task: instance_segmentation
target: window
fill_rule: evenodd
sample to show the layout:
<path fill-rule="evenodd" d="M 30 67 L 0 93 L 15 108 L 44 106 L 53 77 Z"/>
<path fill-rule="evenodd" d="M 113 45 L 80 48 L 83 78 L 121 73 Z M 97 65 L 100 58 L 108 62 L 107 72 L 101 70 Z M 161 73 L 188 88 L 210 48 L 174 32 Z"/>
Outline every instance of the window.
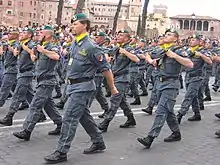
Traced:
<path fill-rule="evenodd" d="M 33 17 L 34 18 L 36 18 L 36 14 L 34 12 Z"/>
<path fill-rule="evenodd" d="M 0 5 L 3 5 L 3 1 L 1 0 L 0 1 Z"/>
<path fill-rule="evenodd" d="M 10 0 L 8 2 L 8 6 L 12 6 L 12 1 Z"/>
<path fill-rule="evenodd" d="M 31 26 L 31 21 L 28 21 L 28 25 Z"/>
<path fill-rule="evenodd" d="M 34 1 L 34 6 L 36 6 L 36 1 Z"/>
<path fill-rule="evenodd" d="M 41 19 L 43 20 L 44 19 L 44 15 L 42 13 L 41 15 Z"/>
<path fill-rule="evenodd" d="M 32 1 L 30 1 L 30 5 L 32 6 Z"/>
<path fill-rule="evenodd" d="M 24 2 L 21 2 L 21 6 L 23 7 L 24 6 Z"/>
<path fill-rule="evenodd" d="M 65 14 L 68 15 L 68 12 Z"/>
<path fill-rule="evenodd" d="M 32 13 L 29 13 L 29 17 L 31 18 L 32 17 Z"/>
<path fill-rule="evenodd" d="M 53 5 L 49 4 L 49 8 L 52 8 L 52 6 Z"/>
<path fill-rule="evenodd" d="M 23 12 L 20 12 L 20 16 L 23 16 Z"/>
<path fill-rule="evenodd" d="M 11 10 L 7 10 L 7 14 L 10 15 L 12 14 L 12 11 Z"/>

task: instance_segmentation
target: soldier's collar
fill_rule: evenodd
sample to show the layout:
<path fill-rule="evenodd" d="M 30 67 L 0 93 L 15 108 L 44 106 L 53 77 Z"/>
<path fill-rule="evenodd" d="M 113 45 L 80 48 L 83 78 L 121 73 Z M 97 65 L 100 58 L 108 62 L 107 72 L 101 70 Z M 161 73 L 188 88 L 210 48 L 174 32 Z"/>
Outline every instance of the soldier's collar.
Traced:
<path fill-rule="evenodd" d="M 48 44 L 49 42 L 48 41 L 44 41 L 42 44 L 42 46 L 44 46 Z"/>
<path fill-rule="evenodd" d="M 88 36 L 88 35 L 87 31 L 86 33 L 82 33 L 82 34 L 76 36 L 76 40 L 75 38 L 76 43 L 78 43 L 82 40 L 87 36 Z"/>
<path fill-rule="evenodd" d="M 10 45 L 14 43 L 16 40 L 10 40 L 8 41 Z"/>
<path fill-rule="evenodd" d="M 198 49 L 199 49 L 199 46 L 198 45 L 190 48 L 191 52 L 195 53 L 194 52 Z"/>
<path fill-rule="evenodd" d="M 167 50 L 173 46 L 174 46 L 174 43 L 167 43 L 163 45 L 164 50 Z"/>

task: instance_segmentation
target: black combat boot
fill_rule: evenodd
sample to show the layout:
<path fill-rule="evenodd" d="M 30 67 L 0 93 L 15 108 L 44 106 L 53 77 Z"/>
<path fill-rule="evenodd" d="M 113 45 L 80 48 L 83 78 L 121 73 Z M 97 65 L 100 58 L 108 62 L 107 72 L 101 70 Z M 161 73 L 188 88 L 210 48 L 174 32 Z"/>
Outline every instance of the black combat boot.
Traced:
<path fill-rule="evenodd" d="M 26 140 L 24 141 L 29 141 L 30 140 L 31 132 L 27 131 L 28 130 L 24 130 L 20 132 L 14 132 L 13 135 L 18 138 L 21 139 Z"/>
<path fill-rule="evenodd" d="M 203 101 L 212 101 L 211 97 L 209 96 L 208 98 L 208 96 L 204 98 Z"/>
<path fill-rule="evenodd" d="M 52 131 L 48 132 L 48 135 L 60 135 L 62 124 L 57 124 L 57 127 Z"/>
<path fill-rule="evenodd" d="M 153 140 L 154 142 L 154 137 L 148 135 L 147 137 L 143 138 L 137 138 L 138 142 L 142 144 L 143 145 L 148 149 L 151 147 Z"/>
<path fill-rule="evenodd" d="M 29 108 L 29 106 L 27 102 L 22 102 L 19 107 L 18 110 L 21 111 L 19 110 L 24 110 Z"/>
<path fill-rule="evenodd" d="M 140 97 L 138 97 L 134 100 L 135 101 L 129 104 L 131 105 L 141 105 L 141 102 Z"/>
<path fill-rule="evenodd" d="M 48 156 L 44 157 L 44 159 L 46 162 L 46 164 L 54 164 L 62 162 L 67 161 L 67 154 L 66 153 L 62 153 L 58 151 L 55 151 L 55 152 Z"/>
<path fill-rule="evenodd" d="M 61 101 L 56 104 L 54 105 L 59 109 L 63 109 L 65 104 L 66 103 L 64 103 Z"/>
<path fill-rule="evenodd" d="M 199 114 L 194 114 L 192 117 L 188 118 L 188 121 L 200 121 L 201 119 L 201 115 Z"/>
<path fill-rule="evenodd" d="M 182 114 L 178 113 L 177 116 L 177 120 L 180 125 L 183 115 Z"/>
<path fill-rule="evenodd" d="M 220 130 L 219 130 L 215 132 L 215 135 L 220 138 Z"/>
<path fill-rule="evenodd" d="M 216 117 L 219 118 L 220 118 L 220 113 L 215 114 Z"/>
<path fill-rule="evenodd" d="M 105 119 L 98 125 L 98 128 L 103 132 L 107 132 L 107 131 L 110 121 Z"/>
<path fill-rule="evenodd" d="M 120 128 L 126 128 L 133 127 L 137 124 L 136 123 L 135 119 L 132 113 L 131 115 L 127 116 L 127 120 L 124 124 L 120 125 Z"/>
<path fill-rule="evenodd" d="M 150 115 L 152 115 L 153 109 L 153 107 L 149 106 L 146 108 L 142 109 L 142 111 Z"/>
<path fill-rule="evenodd" d="M 58 93 L 52 98 L 57 99 L 62 97 L 62 94 L 61 93 Z"/>
<path fill-rule="evenodd" d="M 97 116 L 100 118 L 104 118 L 105 114 L 106 116 L 107 110 L 104 110 L 104 113 L 103 113 Z"/>
<path fill-rule="evenodd" d="M 106 148 L 105 144 L 103 143 L 105 142 L 101 142 L 97 143 L 93 143 L 90 148 L 86 149 L 85 149 L 83 153 L 86 154 L 92 154 L 101 152 L 105 150 Z"/>
<path fill-rule="evenodd" d="M 148 92 L 147 91 L 143 91 L 140 95 L 141 96 L 148 96 Z"/>
<path fill-rule="evenodd" d="M 11 112 L 9 112 L 4 118 L 0 120 L 0 124 L 7 126 L 11 126 L 13 123 L 13 117 L 15 113 Z"/>
<path fill-rule="evenodd" d="M 181 133 L 179 132 L 173 132 L 170 136 L 164 139 L 164 142 L 169 142 L 180 141 L 181 139 Z"/>

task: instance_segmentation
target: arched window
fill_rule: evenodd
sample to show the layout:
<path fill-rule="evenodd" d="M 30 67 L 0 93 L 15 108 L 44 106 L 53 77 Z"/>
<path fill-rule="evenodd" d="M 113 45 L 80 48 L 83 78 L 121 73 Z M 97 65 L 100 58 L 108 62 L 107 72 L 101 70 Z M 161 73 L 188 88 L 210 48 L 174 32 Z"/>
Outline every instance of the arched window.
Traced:
<path fill-rule="evenodd" d="M 194 20 L 192 20 L 190 26 L 190 30 L 195 30 L 196 21 Z"/>
<path fill-rule="evenodd" d="M 203 24 L 203 31 L 208 31 L 209 24 L 208 21 L 204 21 Z"/>
<path fill-rule="evenodd" d="M 183 20 L 178 20 L 179 22 L 179 26 L 181 30 L 183 27 Z"/>
<path fill-rule="evenodd" d="M 190 21 L 186 20 L 184 22 L 184 29 L 189 29 L 189 22 Z"/>
<path fill-rule="evenodd" d="M 195 28 L 199 31 L 203 30 L 202 29 L 202 23 L 203 22 L 199 21 L 197 23 L 197 28 Z"/>

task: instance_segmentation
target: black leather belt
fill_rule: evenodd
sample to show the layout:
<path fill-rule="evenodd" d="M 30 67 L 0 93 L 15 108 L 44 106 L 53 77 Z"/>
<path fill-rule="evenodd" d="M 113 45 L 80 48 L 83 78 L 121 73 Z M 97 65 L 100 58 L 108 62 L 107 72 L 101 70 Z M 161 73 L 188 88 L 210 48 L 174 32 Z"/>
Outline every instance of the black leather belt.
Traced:
<path fill-rule="evenodd" d="M 48 75 L 46 76 L 37 77 L 36 79 L 37 81 L 38 82 L 46 80 L 49 80 L 55 78 L 55 75 Z"/>
<path fill-rule="evenodd" d="M 20 69 L 19 72 L 22 73 L 30 71 L 32 71 L 33 68 L 28 68 L 26 69 Z"/>
<path fill-rule="evenodd" d="M 89 77 L 84 77 L 84 78 L 70 79 L 70 78 L 66 81 L 68 81 L 68 84 L 73 85 L 71 84 L 76 84 L 84 82 L 87 82 L 93 80 L 93 78 Z"/>
<path fill-rule="evenodd" d="M 162 82 L 172 80 L 178 80 L 180 78 L 178 77 L 159 77 L 159 81 Z"/>
<path fill-rule="evenodd" d="M 127 70 L 123 70 L 125 71 L 120 71 L 116 73 L 113 73 L 113 75 L 114 77 L 124 75 L 129 74 L 129 71 Z"/>

